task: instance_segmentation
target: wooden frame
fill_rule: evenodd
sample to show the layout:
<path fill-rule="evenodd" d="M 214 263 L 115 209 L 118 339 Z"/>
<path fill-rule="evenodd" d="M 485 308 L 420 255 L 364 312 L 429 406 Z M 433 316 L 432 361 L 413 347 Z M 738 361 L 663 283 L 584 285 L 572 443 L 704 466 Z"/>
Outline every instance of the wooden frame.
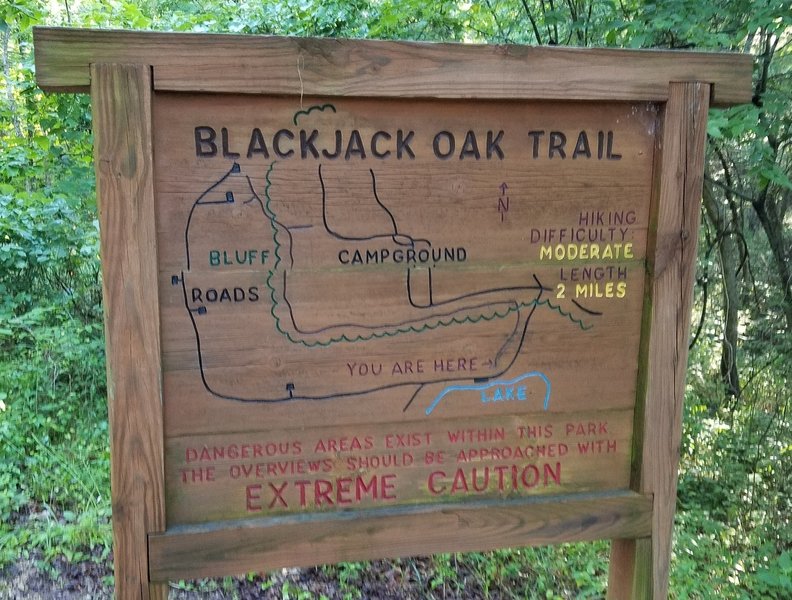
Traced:
<path fill-rule="evenodd" d="M 750 100 L 751 57 L 719 54 L 478 46 L 74 30 L 40 28 L 35 31 L 37 79 L 47 91 L 91 91 L 94 111 L 95 147 L 108 359 L 116 584 L 119 598 L 166 597 L 168 579 L 224 575 L 279 567 L 430 552 L 484 550 L 506 546 L 613 538 L 609 598 L 666 598 L 675 500 L 685 373 L 708 106 L 739 103 Z M 662 130 L 657 139 L 637 391 L 630 489 L 489 501 L 392 507 L 201 524 L 168 525 L 165 506 L 162 360 L 158 288 L 152 119 L 152 91 L 261 94 L 294 96 L 616 101 L 651 101 L 662 105 Z"/>
<path fill-rule="evenodd" d="M 37 28 L 35 33 L 37 82 L 46 91 L 88 91 L 91 83 L 88 65 L 99 62 L 148 64 L 154 66 L 153 87 L 157 90 L 265 94 L 393 97 L 597 100 L 641 100 L 666 101 L 670 81 L 699 81 L 713 84 L 713 105 L 723 106 L 750 101 L 751 91 L 745 84 L 752 72 L 751 56 L 695 52 L 643 51 L 513 46 L 483 46 L 452 44 L 196 34 L 178 34 Z M 373 76 L 377 82 L 375 93 L 369 85 Z"/>
<path fill-rule="evenodd" d="M 113 492 L 115 579 L 119 597 L 167 597 L 167 586 L 148 584 L 147 534 L 165 529 L 164 470 L 161 395 L 161 375 L 155 232 L 152 216 L 154 200 L 151 131 L 151 72 L 149 67 L 137 65 L 93 65 L 91 70 L 98 200 L 100 224 L 103 292 L 107 357 L 109 419 L 111 431 L 111 485 Z M 138 127 L 125 127 L 125 123 L 136 123 Z"/>
<path fill-rule="evenodd" d="M 696 255 L 696 243 L 699 224 L 709 86 L 698 83 L 671 83 L 660 157 L 657 224 L 654 228 L 654 257 L 648 273 L 652 286 L 647 302 L 651 319 L 644 333 L 645 370 L 642 376 L 645 393 L 639 395 L 639 405 L 636 410 L 635 447 L 632 486 L 636 491 L 653 495 L 652 536 L 643 540 L 621 540 L 613 543 L 611 561 L 623 568 L 610 570 L 609 594 L 618 598 L 662 598 L 667 596 L 672 531 L 675 511 L 685 374 L 687 364 L 689 325 Z"/>

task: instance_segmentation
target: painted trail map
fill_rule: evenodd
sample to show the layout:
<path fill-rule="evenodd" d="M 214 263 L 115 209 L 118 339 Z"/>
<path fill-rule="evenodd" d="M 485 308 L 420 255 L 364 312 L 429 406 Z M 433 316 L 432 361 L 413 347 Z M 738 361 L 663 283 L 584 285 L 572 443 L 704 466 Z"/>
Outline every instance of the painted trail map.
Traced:
<path fill-rule="evenodd" d="M 215 98 L 157 93 L 154 105 L 157 216 L 163 349 L 168 524 L 317 511 L 627 487 L 641 325 L 657 111 L 653 104 L 476 102 L 473 112 L 466 102 L 310 101 L 234 96 Z"/>

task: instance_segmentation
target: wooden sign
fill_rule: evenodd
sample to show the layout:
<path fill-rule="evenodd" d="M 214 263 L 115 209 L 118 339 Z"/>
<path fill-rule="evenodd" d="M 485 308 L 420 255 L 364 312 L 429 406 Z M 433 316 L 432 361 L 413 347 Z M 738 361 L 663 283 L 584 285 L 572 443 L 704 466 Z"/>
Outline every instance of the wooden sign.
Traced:
<path fill-rule="evenodd" d="M 723 105 L 748 100 L 751 59 L 738 56 L 152 34 L 41 29 L 36 32 L 37 76 L 44 89 L 89 89 L 93 97 L 108 353 L 117 588 L 120 598 L 163 594 L 162 581 L 345 560 L 605 538 L 615 538 L 609 595 L 615 598 L 666 596 L 706 115 L 710 98 Z"/>

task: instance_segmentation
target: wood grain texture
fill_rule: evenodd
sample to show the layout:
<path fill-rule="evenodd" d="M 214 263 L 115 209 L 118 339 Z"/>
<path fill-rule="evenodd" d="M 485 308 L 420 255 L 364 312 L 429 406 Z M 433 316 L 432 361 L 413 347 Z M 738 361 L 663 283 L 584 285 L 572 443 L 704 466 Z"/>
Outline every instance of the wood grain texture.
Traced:
<path fill-rule="evenodd" d="M 667 589 L 707 108 L 711 98 L 724 105 L 748 100 L 751 61 L 748 56 L 72 30 L 36 30 L 38 81 L 46 90 L 92 89 L 107 338 L 117 594 L 120 598 L 165 597 L 167 589 L 154 582 L 386 556 L 612 538 L 611 598 L 665 598 Z M 631 292 L 621 311 L 605 311 L 620 299 L 586 294 L 583 311 L 602 325 L 589 334 L 579 319 L 560 331 L 550 310 L 530 316 L 532 329 L 489 325 L 491 307 L 466 304 L 470 296 L 551 292 L 579 263 L 550 256 L 542 265 L 541 232 L 600 230 L 593 221 L 630 213 L 636 218 L 618 239 L 635 242 L 637 251 L 624 265 Z M 523 459 L 497 466 L 500 479 L 478 489 L 469 451 L 503 462 L 501 444 L 574 448 L 576 435 L 613 443 L 613 457 L 565 459 L 563 487 L 521 497 L 502 475 L 516 472 Z M 462 389 L 469 404 L 444 402 L 449 365 L 491 356 L 483 381 L 503 374 L 494 369 L 504 348 L 515 353 L 515 374 L 534 378 L 516 412 L 469 386 Z M 376 260 L 358 269 L 341 258 L 375 239 L 403 246 L 406 231 L 441 248 L 472 248 L 466 265 L 408 271 Z M 368 458 L 389 457 L 402 438 L 409 455 L 375 494 L 351 509 L 350 472 L 376 476 Z M 489 139 L 501 131 L 505 155 L 490 163 L 471 147 L 454 162 L 438 150 L 438 135 Z M 435 306 L 433 295 L 443 288 L 443 307 L 466 300 L 456 324 L 470 328 L 468 338 L 448 334 L 412 314 Z M 375 144 L 414 132 L 415 162 L 385 161 Z M 364 149 L 334 154 L 310 149 L 354 132 L 380 161 L 362 163 Z M 432 460 L 413 467 L 424 447 L 465 454 L 435 472 Z M 526 126 L 577 145 L 568 163 Z M 366 361 L 394 385 L 373 387 L 350 367 Z M 271 302 L 266 312 L 252 316 L 230 291 Z M 405 323 L 422 323 L 421 339 L 384 339 Z M 293 126 L 298 145 L 282 153 L 277 136 Z M 289 494 L 267 497 L 272 513 L 253 516 L 274 484 Z M 522 268 L 537 271 L 548 288 L 525 286 Z M 338 328 L 354 330 L 342 353 L 332 346 Z M 514 201 L 508 220 L 500 211 L 499 184 Z M 605 138 L 617 143 L 613 163 L 601 162 Z M 451 439 L 468 421 L 481 427 L 460 442 Z M 408 394 L 400 382 L 409 359 L 415 367 Z M 235 257 L 253 249 L 262 260 L 257 266 Z M 264 151 L 261 129 L 270 136 L 277 162 Z M 488 493 L 454 503 L 467 488 Z M 360 297 L 377 304 L 371 313 L 354 304 Z M 518 250 L 528 241 L 536 246 L 533 258 Z M 533 295 L 513 306 L 539 308 Z M 396 479 L 410 491 L 396 501 Z M 588 139 L 599 140 L 600 152 L 590 152 Z M 418 368 L 428 364 L 443 377 Z M 532 352 L 519 353 L 526 338 Z"/>
<path fill-rule="evenodd" d="M 387 555 L 391 557 L 452 551 L 482 551 L 496 548 L 599 539 L 615 536 L 646 536 L 650 528 L 651 498 L 628 492 L 609 493 L 502 502 L 476 506 L 445 505 L 428 508 L 402 508 L 384 511 L 314 515 L 310 518 L 286 518 L 212 526 L 193 526 L 149 536 L 152 581 L 157 581 L 269 570 L 287 566 L 305 566 L 327 562 L 363 560 Z"/>
<path fill-rule="evenodd" d="M 709 85 L 701 83 L 672 83 L 666 108 L 659 180 L 659 198 L 656 229 L 650 227 L 650 274 L 653 280 L 652 296 L 651 333 L 648 342 L 645 403 L 639 402 L 636 407 L 636 432 L 643 431 L 643 443 L 635 458 L 640 461 L 634 472 L 634 485 L 638 492 L 654 496 L 651 548 L 643 541 L 625 540 L 614 543 L 611 560 L 610 598 L 666 598 L 676 497 L 682 414 L 697 236 L 699 224 Z M 618 569 L 619 564 L 633 565 L 634 569 Z"/>
<path fill-rule="evenodd" d="M 97 191 L 100 223 L 103 290 L 107 354 L 109 416 L 111 439 L 111 482 L 112 488 L 116 597 L 121 598 L 164 598 L 167 589 L 160 585 L 149 587 L 146 534 L 165 529 L 163 445 L 161 394 L 160 326 L 157 291 L 157 264 L 155 231 L 151 118 L 151 69 L 146 66 L 95 64 L 91 72 Z"/>
<path fill-rule="evenodd" d="M 166 485 L 168 526 L 300 513 L 531 495 L 627 489 L 630 481 L 632 429 L 657 114 L 654 103 L 623 104 L 480 101 L 475 107 L 456 101 L 341 99 L 325 105 L 324 100 L 231 95 L 190 95 L 156 91 L 153 110 L 166 442 Z M 327 152 L 347 138 L 379 141 L 379 157 Z M 437 132 L 455 133 L 458 149 L 478 138 L 481 152 L 443 158 Z M 293 148 L 287 138 L 265 142 L 273 154 L 245 153 L 254 131 L 269 138 L 294 126 Z M 195 130 L 211 126 L 218 135 L 215 153 L 196 150 Z M 464 249 L 464 261 L 430 256 L 426 248 Z M 374 477 L 392 487 L 387 497 L 362 490 Z M 542 138 L 568 139 L 565 159 Z M 394 240 L 395 232 L 418 252 L 410 261 Z M 406 131 L 411 140 L 412 157 L 394 144 Z M 500 155 L 485 144 L 498 135 Z M 300 140 L 312 136 L 315 155 Z M 237 259 L 255 249 L 256 260 Z M 616 258 L 616 243 L 626 250 Z"/>
<path fill-rule="evenodd" d="M 751 101 L 751 55 L 683 52 L 472 45 L 199 34 L 36 28 L 34 32 L 37 81 L 47 91 L 86 91 L 90 83 L 89 65 L 97 61 L 146 63 L 154 66 L 154 87 L 159 90 L 338 96 L 456 98 L 666 101 L 669 81 L 705 81 L 713 84 L 713 104 L 723 106 Z"/>
<path fill-rule="evenodd" d="M 520 496 L 554 496 L 593 491 L 628 489 L 629 469 L 632 410 L 575 413 L 575 419 L 607 424 L 611 452 L 579 454 L 576 437 L 564 435 L 562 421 L 556 416 L 532 416 L 531 423 L 536 427 L 547 428 L 554 423 L 556 432 L 550 444 L 545 440 L 521 440 L 510 432 L 523 420 L 519 417 L 478 417 L 477 427 L 492 431 L 503 425 L 509 441 L 494 443 L 500 450 L 518 446 L 535 455 L 526 459 L 478 457 L 484 443 L 451 444 L 444 432 L 469 426 L 471 419 L 433 421 L 424 424 L 419 435 L 424 447 L 398 451 L 376 450 L 330 457 L 312 452 L 317 439 L 330 439 L 341 430 L 351 440 L 356 427 L 332 427 L 324 429 L 283 430 L 258 434 L 200 436 L 166 440 L 166 499 L 169 526 L 324 511 L 345 511 L 398 505 L 435 504 L 452 501 L 477 502 L 485 499 L 498 500 Z M 305 449 L 298 460 L 246 459 L 184 460 L 220 448 L 244 448 L 250 439 L 275 440 L 299 440 Z M 382 425 L 366 428 L 374 442 L 386 439 L 387 432 L 417 431 L 417 424 L 407 422 L 396 425 L 385 421 Z M 387 478 L 390 500 L 368 494 L 355 494 L 360 483 L 380 482 Z M 191 472 L 205 465 L 211 465 L 213 476 L 212 482 L 191 481 Z M 425 464 L 425 448 L 448 457 L 443 464 Z M 269 482 L 281 489 L 283 502 L 274 502 Z M 303 467 L 295 471 L 276 472 L 277 464 Z M 334 490 L 324 498 L 316 496 L 317 480 L 321 488 Z M 315 475 L 305 465 L 313 464 L 328 465 Z M 387 466 L 369 466 L 379 460 L 392 462 Z M 558 482 L 547 473 L 558 472 Z M 239 475 L 249 469 L 250 476 Z M 249 496 L 246 489 L 255 486 Z"/>

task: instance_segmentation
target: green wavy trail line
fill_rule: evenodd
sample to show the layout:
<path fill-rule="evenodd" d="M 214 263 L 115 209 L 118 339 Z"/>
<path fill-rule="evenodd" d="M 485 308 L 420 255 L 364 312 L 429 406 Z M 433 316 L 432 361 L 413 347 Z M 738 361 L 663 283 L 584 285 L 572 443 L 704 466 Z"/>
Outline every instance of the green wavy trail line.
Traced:
<path fill-rule="evenodd" d="M 557 311 L 561 315 L 568 318 L 572 323 L 576 324 L 584 331 L 591 329 L 594 325 L 585 325 L 583 321 L 574 317 L 571 312 L 564 311 L 560 306 L 552 304 L 549 299 L 538 301 L 534 301 L 529 304 L 538 306 L 547 305 L 551 309 Z"/>
<path fill-rule="evenodd" d="M 321 105 L 316 105 L 312 106 L 305 110 L 301 110 L 296 112 L 293 117 L 293 124 L 296 126 L 298 123 L 298 117 L 302 115 L 308 115 L 312 112 L 316 110 L 322 112 L 327 109 L 331 109 L 333 113 L 337 113 L 335 105 L 328 103 Z"/>
<path fill-rule="evenodd" d="M 513 307 L 507 308 L 505 312 L 500 313 L 496 310 L 492 316 L 482 315 L 478 317 L 467 316 L 461 319 L 454 317 L 445 320 L 441 318 L 434 324 L 426 324 L 419 327 L 411 326 L 399 327 L 392 331 L 377 332 L 349 337 L 345 334 L 332 338 L 327 341 L 309 341 L 294 338 L 289 331 L 284 330 L 281 326 L 280 320 L 275 311 L 279 305 L 272 280 L 281 261 L 280 250 L 281 245 L 278 239 L 279 230 L 275 225 L 277 215 L 271 207 L 272 200 L 269 191 L 272 184 L 270 177 L 277 161 L 272 161 L 265 177 L 266 184 L 264 189 L 266 211 L 273 233 L 275 263 L 270 271 L 266 280 L 266 285 L 270 291 L 270 297 L 272 304 L 270 312 L 274 320 L 277 331 L 286 337 L 290 342 L 308 347 L 327 347 L 335 343 L 367 341 L 371 339 L 393 337 L 407 333 L 420 333 L 455 324 L 475 323 L 505 318 L 511 313 L 526 308 L 545 305 L 578 326 L 584 331 L 591 329 L 594 325 L 585 325 L 583 321 L 574 317 L 571 312 L 564 311 L 561 307 L 552 303 L 549 299 L 532 301 L 527 303 L 520 303 Z"/>

